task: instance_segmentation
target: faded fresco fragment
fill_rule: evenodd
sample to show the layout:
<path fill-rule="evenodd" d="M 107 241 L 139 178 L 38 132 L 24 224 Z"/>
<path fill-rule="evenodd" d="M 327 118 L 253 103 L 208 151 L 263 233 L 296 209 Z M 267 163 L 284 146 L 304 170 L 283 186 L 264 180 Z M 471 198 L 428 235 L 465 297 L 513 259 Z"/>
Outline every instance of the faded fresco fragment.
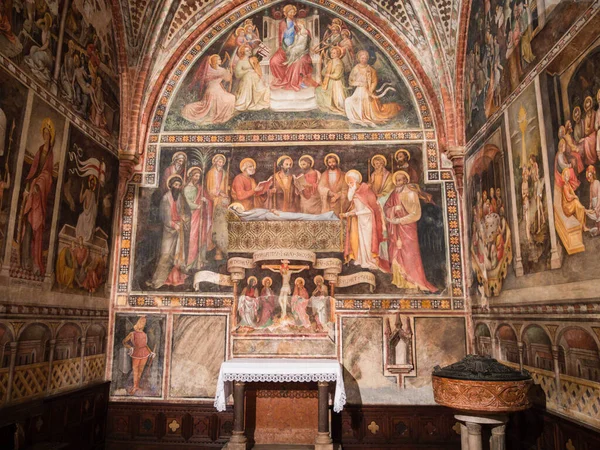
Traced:
<path fill-rule="evenodd" d="M 214 398 L 216 391 L 216 384 L 221 364 L 226 358 L 226 345 L 227 319 L 226 315 L 214 316 L 179 315 L 174 317 L 174 327 L 173 344 L 171 354 L 171 367 L 177 367 L 177 371 L 171 371 L 170 380 L 170 397 Z M 192 345 L 194 341 L 204 343 L 201 345 Z"/>
<path fill-rule="evenodd" d="M 317 8 L 310 8 L 298 1 L 275 6 L 246 19 L 209 48 L 196 63 L 180 86 L 167 118 L 165 129 L 171 131 L 230 129 L 309 129 L 420 128 L 419 120 L 406 83 L 400 79 L 382 53 L 356 29 L 341 19 Z"/>

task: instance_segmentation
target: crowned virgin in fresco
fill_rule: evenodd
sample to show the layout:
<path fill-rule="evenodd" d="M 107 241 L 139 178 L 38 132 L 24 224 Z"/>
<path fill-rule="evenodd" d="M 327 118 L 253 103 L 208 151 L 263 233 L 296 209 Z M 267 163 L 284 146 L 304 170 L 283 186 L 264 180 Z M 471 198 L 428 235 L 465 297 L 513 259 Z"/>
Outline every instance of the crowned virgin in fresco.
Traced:
<path fill-rule="evenodd" d="M 169 131 L 187 131 L 207 129 L 264 129 L 268 127 L 291 129 L 302 124 L 302 128 L 419 128 L 419 122 L 409 89 L 376 46 L 356 30 L 337 17 L 299 3 L 287 3 L 272 7 L 240 23 L 200 56 L 182 84 L 170 108 L 165 129 Z"/>

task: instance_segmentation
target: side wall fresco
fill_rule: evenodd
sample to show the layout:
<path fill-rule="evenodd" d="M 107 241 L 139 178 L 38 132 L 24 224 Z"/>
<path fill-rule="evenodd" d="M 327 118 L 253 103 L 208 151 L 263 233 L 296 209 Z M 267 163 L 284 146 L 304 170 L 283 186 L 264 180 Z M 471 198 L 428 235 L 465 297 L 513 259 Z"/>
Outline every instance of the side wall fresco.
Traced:
<path fill-rule="evenodd" d="M 121 328 L 124 316 L 145 317 L 148 324 L 162 321 L 165 334 L 160 350 L 147 359 L 152 368 L 141 373 L 130 370 L 119 392 L 113 391 L 111 400 L 122 402 L 157 400 L 174 403 L 212 400 L 221 361 L 235 357 L 330 357 L 342 362 L 349 397 L 354 404 L 433 404 L 429 373 L 444 353 L 448 363 L 465 355 L 468 344 L 458 194 L 453 172 L 440 167 L 437 142 L 429 107 L 410 67 L 372 26 L 348 11 L 285 1 L 265 9 L 253 2 L 239 19 L 224 29 L 216 26 L 194 44 L 165 86 L 152 119 L 145 160 L 125 193 L 119 243 L 118 283 L 115 287 L 113 324 Z M 128 357 L 124 340 L 137 323 L 132 319 L 112 337 L 109 374 Z M 431 333 L 444 329 L 444 340 L 430 340 Z M 298 34 L 286 43 L 284 25 Z M 351 108 L 355 101 L 363 102 L 360 111 Z M 198 348 L 198 342 L 210 343 L 210 347 Z M 161 379 L 152 378 L 159 367 Z"/>
<path fill-rule="evenodd" d="M 18 403 L 76 388 L 105 378 L 110 280 L 109 276 L 118 171 L 115 143 L 118 134 L 119 112 L 117 71 L 110 9 L 105 1 L 96 2 L 92 8 L 78 0 L 73 0 L 65 12 L 65 2 L 29 2 L 23 8 L 20 2 L 0 2 L 0 127 L 0 322 L 2 349 L 0 361 L 0 405 Z"/>
<path fill-rule="evenodd" d="M 466 208 L 469 225 L 469 292 L 473 300 L 474 330 L 473 346 L 476 351 L 530 370 L 543 391 L 549 409 L 599 428 L 600 420 L 595 407 L 587 407 L 586 398 L 599 390 L 598 311 L 597 211 L 598 197 L 598 119 L 600 110 L 596 72 L 599 47 L 596 13 L 583 22 L 579 34 L 570 35 L 572 41 L 563 43 L 562 50 L 544 59 L 545 68 L 519 86 L 516 93 L 499 106 L 500 115 L 482 128 L 481 138 L 471 145 L 466 162 Z M 489 200 L 489 189 L 501 186 L 503 210 L 496 209 Z M 480 193 L 487 189 L 486 201 Z"/>

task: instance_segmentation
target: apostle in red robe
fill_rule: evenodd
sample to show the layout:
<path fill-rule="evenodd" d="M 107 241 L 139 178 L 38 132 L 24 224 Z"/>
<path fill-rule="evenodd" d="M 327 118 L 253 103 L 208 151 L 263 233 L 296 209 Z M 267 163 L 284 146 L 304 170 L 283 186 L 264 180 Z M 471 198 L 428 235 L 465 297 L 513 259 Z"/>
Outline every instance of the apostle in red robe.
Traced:
<path fill-rule="evenodd" d="M 183 193 L 190 211 L 190 218 L 189 241 L 187 255 L 187 266 L 190 271 L 196 271 L 202 268 L 206 262 L 206 253 L 214 248 L 212 238 L 212 218 L 213 208 L 212 201 L 208 198 L 202 185 L 201 178 L 202 172 L 199 167 L 193 167 L 188 170 L 187 176 L 189 181 L 185 188 Z"/>
<path fill-rule="evenodd" d="M 384 212 L 387 223 L 389 256 L 393 278 L 391 283 L 399 288 L 408 289 L 418 289 L 434 293 L 439 290 L 427 280 L 422 262 L 417 229 L 417 223 L 421 216 L 420 197 L 430 201 L 428 197 L 421 193 L 418 185 L 409 184 L 410 175 L 403 171 L 397 171 L 394 175 L 394 182 L 396 187 L 385 204 Z"/>
<path fill-rule="evenodd" d="M 42 124 L 42 132 L 44 143 L 39 148 L 35 156 L 25 181 L 24 204 L 23 212 L 24 222 L 21 239 L 21 266 L 27 270 L 32 270 L 41 276 L 45 275 L 45 261 L 43 255 L 43 238 L 46 225 L 46 219 L 49 198 L 53 185 L 53 149 L 55 134 L 54 123 L 47 117 Z"/>
<path fill-rule="evenodd" d="M 302 174 L 297 178 L 298 180 L 302 179 L 304 181 L 299 182 L 300 198 L 300 212 L 307 214 L 321 214 L 321 199 L 318 191 L 318 187 L 321 175 L 318 171 L 313 168 L 314 164 L 314 159 L 309 155 L 303 155 L 299 161 L 299 165 L 302 170 Z"/>
<path fill-rule="evenodd" d="M 240 163 L 240 171 L 242 172 L 235 177 L 232 183 L 232 188 L 231 192 L 233 200 L 241 204 L 246 212 L 255 208 L 259 208 L 263 206 L 266 200 L 268 191 L 272 184 L 272 180 L 268 182 L 264 182 L 259 185 L 255 180 L 254 176 L 256 169 L 256 162 L 250 158 L 245 158 Z"/>

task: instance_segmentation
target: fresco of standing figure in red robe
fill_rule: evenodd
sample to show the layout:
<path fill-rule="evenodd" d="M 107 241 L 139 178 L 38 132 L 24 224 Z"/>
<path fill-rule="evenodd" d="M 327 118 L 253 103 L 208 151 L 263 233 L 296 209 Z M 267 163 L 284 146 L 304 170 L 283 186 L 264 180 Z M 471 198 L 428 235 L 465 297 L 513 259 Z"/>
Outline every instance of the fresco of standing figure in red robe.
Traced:
<path fill-rule="evenodd" d="M 25 190 L 23 194 L 22 231 L 19 237 L 21 245 L 21 268 L 32 271 L 37 275 L 44 276 L 46 269 L 44 257 L 43 240 L 46 223 L 49 196 L 53 187 L 53 168 L 54 164 L 53 153 L 55 134 L 55 128 L 53 122 L 47 117 L 42 124 L 41 131 L 44 143 L 39 148 L 34 158 L 28 174 L 25 180 Z"/>

